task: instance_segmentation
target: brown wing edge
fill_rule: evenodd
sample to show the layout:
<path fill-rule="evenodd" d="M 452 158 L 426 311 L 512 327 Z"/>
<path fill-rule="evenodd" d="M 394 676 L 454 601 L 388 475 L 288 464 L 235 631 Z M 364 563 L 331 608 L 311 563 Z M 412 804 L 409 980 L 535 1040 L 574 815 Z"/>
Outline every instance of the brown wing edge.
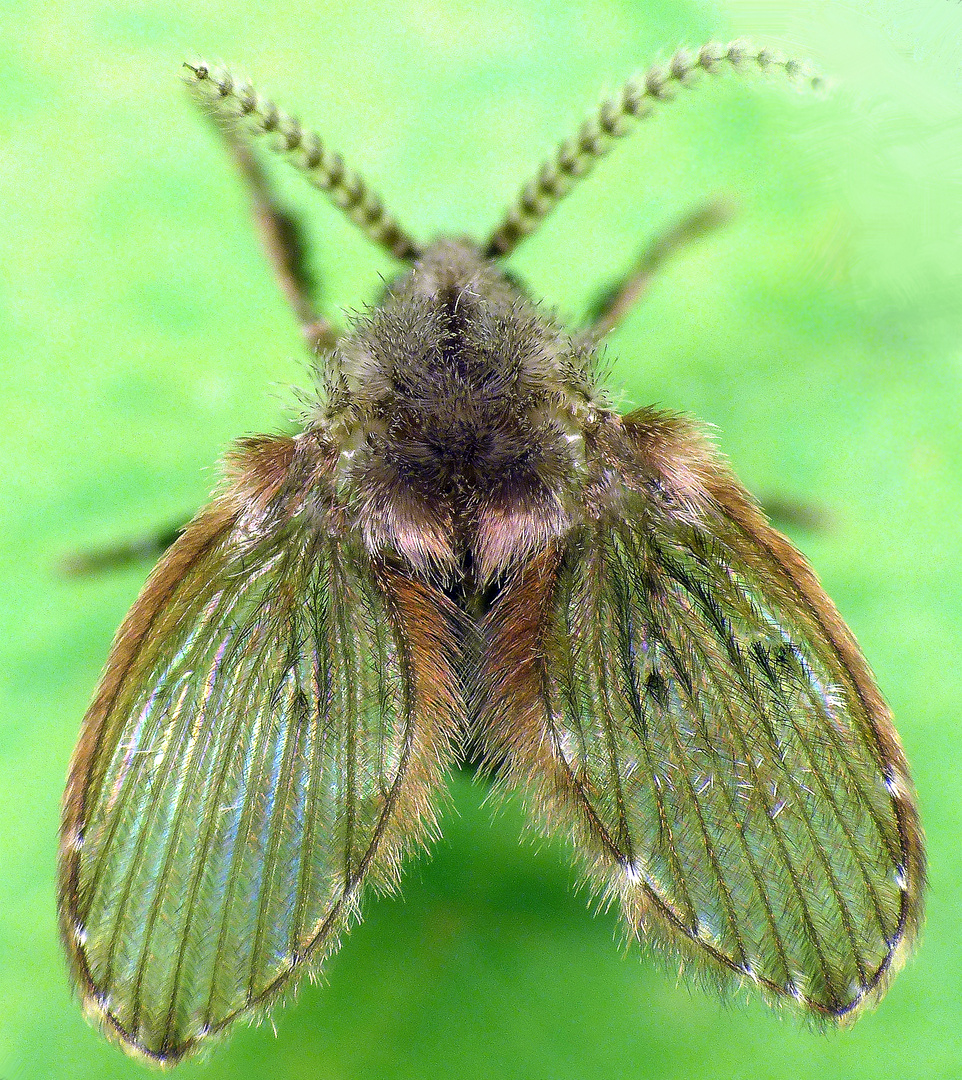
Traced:
<path fill-rule="evenodd" d="M 908 765 L 889 710 L 852 635 L 804 557 L 769 524 L 722 457 L 692 422 L 648 408 L 601 426 L 585 444 L 589 452 L 617 467 L 626 490 L 650 495 L 653 485 L 670 496 L 678 512 L 697 519 L 723 518 L 760 554 L 769 575 L 782 583 L 796 610 L 804 612 L 814 636 L 823 639 L 850 680 L 844 688 L 852 715 L 865 726 L 889 796 L 898 831 L 901 896 L 897 927 L 881 965 L 843 1008 L 831 1009 L 819 1002 L 802 998 L 816 1019 L 847 1025 L 879 1001 L 913 948 L 921 926 L 926 875 L 924 840 Z M 610 900 L 617 895 L 611 884 L 611 869 L 624 864 L 624 854 L 592 809 L 589 796 L 578 777 L 555 757 L 548 734 L 546 695 L 548 666 L 564 659 L 553 655 L 546 630 L 566 549 L 565 538 L 531 559 L 509 582 L 485 621 L 487 653 L 479 681 L 489 690 L 478 723 L 492 757 L 508 763 L 503 783 L 524 790 L 535 820 L 548 832 L 567 831 L 582 857 L 588 879 Z M 729 978 L 756 985 L 732 959 L 696 937 L 649 886 L 620 898 L 630 933 L 684 961 L 712 957 Z M 617 496 L 613 504 L 606 488 L 586 492 L 587 517 L 597 522 L 617 510 Z M 785 988 L 761 980 L 761 990 L 774 1003 L 787 998 Z"/>
<path fill-rule="evenodd" d="M 444 595 L 383 563 L 371 563 L 372 579 L 382 593 L 398 638 L 409 699 L 403 759 L 378 825 L 356 875 L 293 964 L 243 1008 L 210 1028 L 203 1036 L 159 1051 L 144 1045 L 118 1021 L 92 977 L 83 948 L 83 931 L 76 912 L 80 862 L 90 778 L 105 726 L 130 669 L 138 659 L 157 618 L 184 575 L 219 544 L 252 510 L 267 513 L 278 506 L 294 478 L 302 479 L 308 471 L 323 486 L 332 464 L 329 454 L 312 452 L 292 438 L 264 436 L 240 441 L 227 458 L 228 488 L 193 520 L 155 568 L 117 633 L 98 689 L 84 720 L 78 742 L 70 762 L 63 801 L 59 848 L 58 903 L 60 933 L 72 979 L 86 1018 L 131 1055 L 151 1066 L 170 1067 L 213 1042 L 242 1014 L 252 1022 L 262 1019 L 301 975 L 312 972 L 339 946 L 338 935 L 356 919 L 361 885 L 370 877 L 383 889 L 399 878 L 401 857 L 434 830 L 434 810 L 429 799 L 439 787 L 460 735 L 464 705 L 457 689 L 455 627 L 460 615 Z"/>
<path fill-rule="evenodd" d="M 624 431 L 633 448 L 635 464 L 650 471 L 654 465 L 669 483 L 673 473 L 682 470 L 682 492 L 688 487 L 687 472 L 704 493 L 708 513 L 720 514 L 764 556 L 770 575 L 786 582 L 792 597 L 806 614 L 812 630 L 826 641 L 851 683 L 844 688 L 853 717 L 861 723 L 870 738 L 897 824 L 900 860 L 895 869 L 902 887 L 897 929 L 888 941 L 888 954 L 871 977 L 845 1008 L 825 1013 L 827 1019 L 850 1024 L 880 1001 L 916 943 L 923 919 L 926 878 L 925 846 L 915 791 L 905 753 L 890 710 L 855 639 L 806 558 L 767 521 L 757 504 L 741 485 L 728 464 L 691 421 L 643 409 L 625 418 Z"/>

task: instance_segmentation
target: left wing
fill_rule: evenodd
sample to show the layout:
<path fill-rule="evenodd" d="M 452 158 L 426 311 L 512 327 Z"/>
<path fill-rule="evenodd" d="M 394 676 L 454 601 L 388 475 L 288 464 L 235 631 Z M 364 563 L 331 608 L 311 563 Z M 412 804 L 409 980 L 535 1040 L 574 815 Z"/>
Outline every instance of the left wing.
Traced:
<path fill-rule="evenodd" d="M 62 833 L 60 908 L 63 937 L 87 1011 L 129 1050 L 159 1062 L 173 1063 L 242 1014 L 262 1011 L 298 972 L 330 952 L 356 912 L 364 883 L 392 884 L 401 854 L 423 832 L 461 713 L 452 666 L 451 606 L 442 595 L 369 558 L 360 545 L 340 536 L 323 462 L 308 454 L 303 440 L 251 441 L 235 462 L 236 484 L 193 522 L 154 572 L 119 633 L 71 766 Z"/>

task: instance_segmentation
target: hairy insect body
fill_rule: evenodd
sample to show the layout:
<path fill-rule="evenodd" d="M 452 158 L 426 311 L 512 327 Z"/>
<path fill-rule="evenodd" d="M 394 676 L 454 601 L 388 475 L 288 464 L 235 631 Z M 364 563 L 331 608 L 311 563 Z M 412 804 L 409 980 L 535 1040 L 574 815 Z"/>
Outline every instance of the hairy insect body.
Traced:
<path fill-rule="evenodd" d="M 190 68 L 194 84 L 247 180 L 267 253 L 307 337 L 323 360 L 323 385 L 300 436 L 244 439 L 228 458 L 228 482 L 167 551 L 122 625 L 74 754 L 63 804 L 59 910 L 63 941 L 86 1011 L 131 1053 L 168 1065 L 194 1052 L 241 1017 L 261 1016 L 302 973 L 316 970 L 357 916 L 364 888 L 393 888 L 405 856 L 432 833 L 448 767 L 469 758 L 495 766 L 497 785 L 521 792 L 535 827 L 568 838 L 590 887 L 620 906 L 626 930 L 723 986 L 745 982 L 831 1023 L 853 1018 L 883 995 L 911 948 L 922 920 L 925 850 L 908 768 L 890 713 L 851 634 L 802 555 L 770 526 L 723 459 L 689 421 L 647 408 L 619 417 L 594 385 L 595 345 L 639 296 L 657 259 L 704 228 L 703 212 L 647 257 L 587 333 L 567 335 L 492 262 L 508 254 L 626 125 L 695 74 L 721 65 L 798 68 L 763 49 L 710 43 L 626 84 L 537 175 L 484 246 L 446 239 L 421 249 L 337 155 L 245 85 L 202 64 Z M 234 125 L 267 134 L 377 242 L 410 265 L 377 306 L 340 335 L 311 305 L 297 243 Z"/>
<path fill-rule="evenodd" d="M 322 421 L 341 443 L 335 481 L 370 552 L 396 557 L 420 574 L 444 582 L 469 571 L 476 585 L 483 586 L 564 533 L 579 516 L 579 488 L 584 478 L 583 429 L 585 415 L 599 412 L 589 380 L 593 354 L 546 320 L 523 295 L 472 248 L 454 241 L 439 241 L 389 292 L 384 303 L 339 344 L 332 365 L 330 404 Z"/>

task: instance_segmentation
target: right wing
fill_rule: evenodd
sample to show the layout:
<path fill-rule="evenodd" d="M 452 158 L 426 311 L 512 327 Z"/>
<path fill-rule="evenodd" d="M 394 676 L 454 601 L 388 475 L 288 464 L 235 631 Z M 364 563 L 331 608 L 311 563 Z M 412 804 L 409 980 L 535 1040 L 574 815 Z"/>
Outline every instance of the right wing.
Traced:
<path fill-rule="evenodd" d="M 481 733 L 491 758 L 506 761 L 509 780 L 525 787 L 548 830 L 570 836 L 593 884 L 620 902 L 630 931 L 721 982 L 734 975 L 775 997 L 792 998 L 817 1016 L 839 1021 L 879 999 L 909 950 L 921 920 L 924 879 L 923 843 L 908 771 L 891 718 L 851 635 L 801 555 L 767 525 L 725 465 L 685 422 L 645 410 L 619 421 L 601 449 L 596 511 L 557 545 L 531 561 L 500 595 L 486 621 L 489 698 Z"/>

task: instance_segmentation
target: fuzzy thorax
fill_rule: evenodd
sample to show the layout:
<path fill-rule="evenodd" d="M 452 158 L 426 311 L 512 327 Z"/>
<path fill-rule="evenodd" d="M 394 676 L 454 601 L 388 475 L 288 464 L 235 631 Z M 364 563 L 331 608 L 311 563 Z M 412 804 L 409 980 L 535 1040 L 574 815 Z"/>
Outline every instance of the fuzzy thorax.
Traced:
<path fill-rule="evenodd" d="M 470 245 L 455 241 L 440 241 L 390 288 L 382 304 L 356 324 L 332 357 L 328 406 L 321 422 L 338 444 L 336 487 L 370 551 L 396 556 L 423 574 L 445 577 L 467 565 L 482 585 L 538 551 L 569 528 L 578 515 L 577 493 L 584 478 L 583 432 L 587 421 L 603 407 L 591 382 L 593 353 L 578 346 Z"/>

